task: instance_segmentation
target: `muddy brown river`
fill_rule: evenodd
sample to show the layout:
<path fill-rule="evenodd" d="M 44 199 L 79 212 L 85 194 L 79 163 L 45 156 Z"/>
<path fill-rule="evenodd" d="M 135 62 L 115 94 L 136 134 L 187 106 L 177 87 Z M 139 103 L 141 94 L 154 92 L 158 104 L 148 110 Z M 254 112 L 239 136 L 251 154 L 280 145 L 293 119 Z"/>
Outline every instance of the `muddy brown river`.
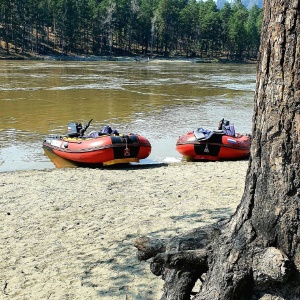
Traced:
<path fill-rule="evenodd" d="M 164 61 L 158 60 L 139 62 L 125 61 L 78 61 L 74 62 L 52 61 L 1 61 L 0 80 L 0 172 L 22 170 L 56 168 L 42 148 L 42 139 L 49 133 L 66 134 L 68 122 L 75 121 L 85 123 L 93 117 L 93 121 L 88 131 L 99 130 L 108 125 L 122 133 L 138 133 L 146 137 L 152 143 L 152 154 L 141 163 L 181 162 L 182 157 L 175 149 L 176 139 L 188 131 L 201 127 L 215 130 L 220 119 L 225 118 L 233 121 L 237 132 L 250 133 L 252 120 L 256 65 L 200 63 L 192 60 L 174 61 Z"/>

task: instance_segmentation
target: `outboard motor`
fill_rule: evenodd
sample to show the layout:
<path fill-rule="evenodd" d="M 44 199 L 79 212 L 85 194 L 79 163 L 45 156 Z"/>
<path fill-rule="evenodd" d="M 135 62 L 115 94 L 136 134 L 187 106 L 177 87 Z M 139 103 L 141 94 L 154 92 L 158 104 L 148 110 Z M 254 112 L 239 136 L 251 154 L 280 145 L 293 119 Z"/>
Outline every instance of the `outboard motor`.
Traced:
<path fill-rule="evenodd" d="M 70 137 L 79 137 L 81 133 L 82 129 L 83 128 L 81 123 L 74 122 L 70 122 L 68 123 L 68 127 L 67 136 Z"/>
<path fill-rule="evenodd" d="M 218 129 L 218 130 L 222 130 L 224 134 L 235 137 L 235 131 L 234 124 L 227 120 L 224 120 L 224 118 L 219 122 Z"/>

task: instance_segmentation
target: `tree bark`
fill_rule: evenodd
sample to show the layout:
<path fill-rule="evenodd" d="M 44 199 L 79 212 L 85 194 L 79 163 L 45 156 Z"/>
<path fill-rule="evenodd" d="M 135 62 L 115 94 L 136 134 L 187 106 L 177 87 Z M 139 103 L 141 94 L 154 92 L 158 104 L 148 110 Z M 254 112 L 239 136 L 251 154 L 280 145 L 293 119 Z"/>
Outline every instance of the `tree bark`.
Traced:
<path fill-rule="evenodd" d="M 201 249 L 206 253 L 199 251 L 198 263 L 189 263 L 191 257 L 181 254 L 181 262 L 172 266 L 172 250 L 165 246 L 165 254 L 157 253 L 153 261 L 161 262 L 157 276 L 168 268 L 178 275 L 181 270 L 186 278 L 186 286 L 177 278 L 170 287 L 166 281 L 162 299 L 191 299 L 182 291 L 173 293 L 178 285 L 188 293 L 192 291 L 189 285 L 207 271 L 204 281 L 193 300 L 206 300 L 281 299 L 290 300 L 300 299 L 300 222 L 300 166 L 300 60 L 300 0 L 265 0 L 260 49 L 257 70 L 257 79 L 254 106 L 251 152 L 244 193 L 239 206 L 229 221 L 221 227 L 218 234 L 198 237 L 198 241 L 203 238 L 203 245 L 197 244 L 193 251 Z M 198 264 L 201 259 L 206 259 L 207 270 Z M 192 237 L 187 235 L 181 237 L 182 241 Z"/>

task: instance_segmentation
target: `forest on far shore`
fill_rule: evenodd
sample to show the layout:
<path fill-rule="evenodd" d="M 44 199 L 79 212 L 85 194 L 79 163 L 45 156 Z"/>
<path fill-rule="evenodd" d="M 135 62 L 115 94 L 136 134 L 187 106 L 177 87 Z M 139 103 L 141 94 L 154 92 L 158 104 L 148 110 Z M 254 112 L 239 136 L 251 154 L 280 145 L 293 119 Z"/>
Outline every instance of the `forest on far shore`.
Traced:
<path fill-rule="evenodd" d="M 262 19 L 262 9 L 256 6 L 248 10 L 243 4 L 241 0 L 235 0 L 232 4 L 226 3 L 220 10 L 213 0 L 111 0 L 14 0 L 8 1 L 0 0 L 0 40 L 1 52 L 8 54 L 63 55 L 86 55 L 109 56 L 138 55 L 172 57 L 178 56 L 208 58 L 223 58 L 233 60 L 248 60 L 255 59 L 259 48 Z"/>

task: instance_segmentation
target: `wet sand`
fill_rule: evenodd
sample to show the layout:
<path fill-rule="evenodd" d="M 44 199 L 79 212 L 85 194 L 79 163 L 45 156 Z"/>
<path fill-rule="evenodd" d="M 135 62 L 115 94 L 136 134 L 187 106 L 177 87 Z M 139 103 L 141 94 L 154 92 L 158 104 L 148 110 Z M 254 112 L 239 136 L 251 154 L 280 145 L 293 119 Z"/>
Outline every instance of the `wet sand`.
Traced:
<path fill-rule="evenodd" d="M 229 217 L 235 210 L 242 196 L 248 161 L 230 162 L 184 163 L 177 164 L 98 169 L 74 168 L 0 173 L 0 232 L 1 245 L 0 252 L 0 299 L 85 299 L 122 299 L 149 300 L 160 299 L 163 281 L 150 272 L 148 262 L 139 262 L 136 257 L 136 250 L 133 245 L 137 236 L 145 235 L 161 238 L 167 238 L 183 232 L 215 222 L 220 218 Z"/>

